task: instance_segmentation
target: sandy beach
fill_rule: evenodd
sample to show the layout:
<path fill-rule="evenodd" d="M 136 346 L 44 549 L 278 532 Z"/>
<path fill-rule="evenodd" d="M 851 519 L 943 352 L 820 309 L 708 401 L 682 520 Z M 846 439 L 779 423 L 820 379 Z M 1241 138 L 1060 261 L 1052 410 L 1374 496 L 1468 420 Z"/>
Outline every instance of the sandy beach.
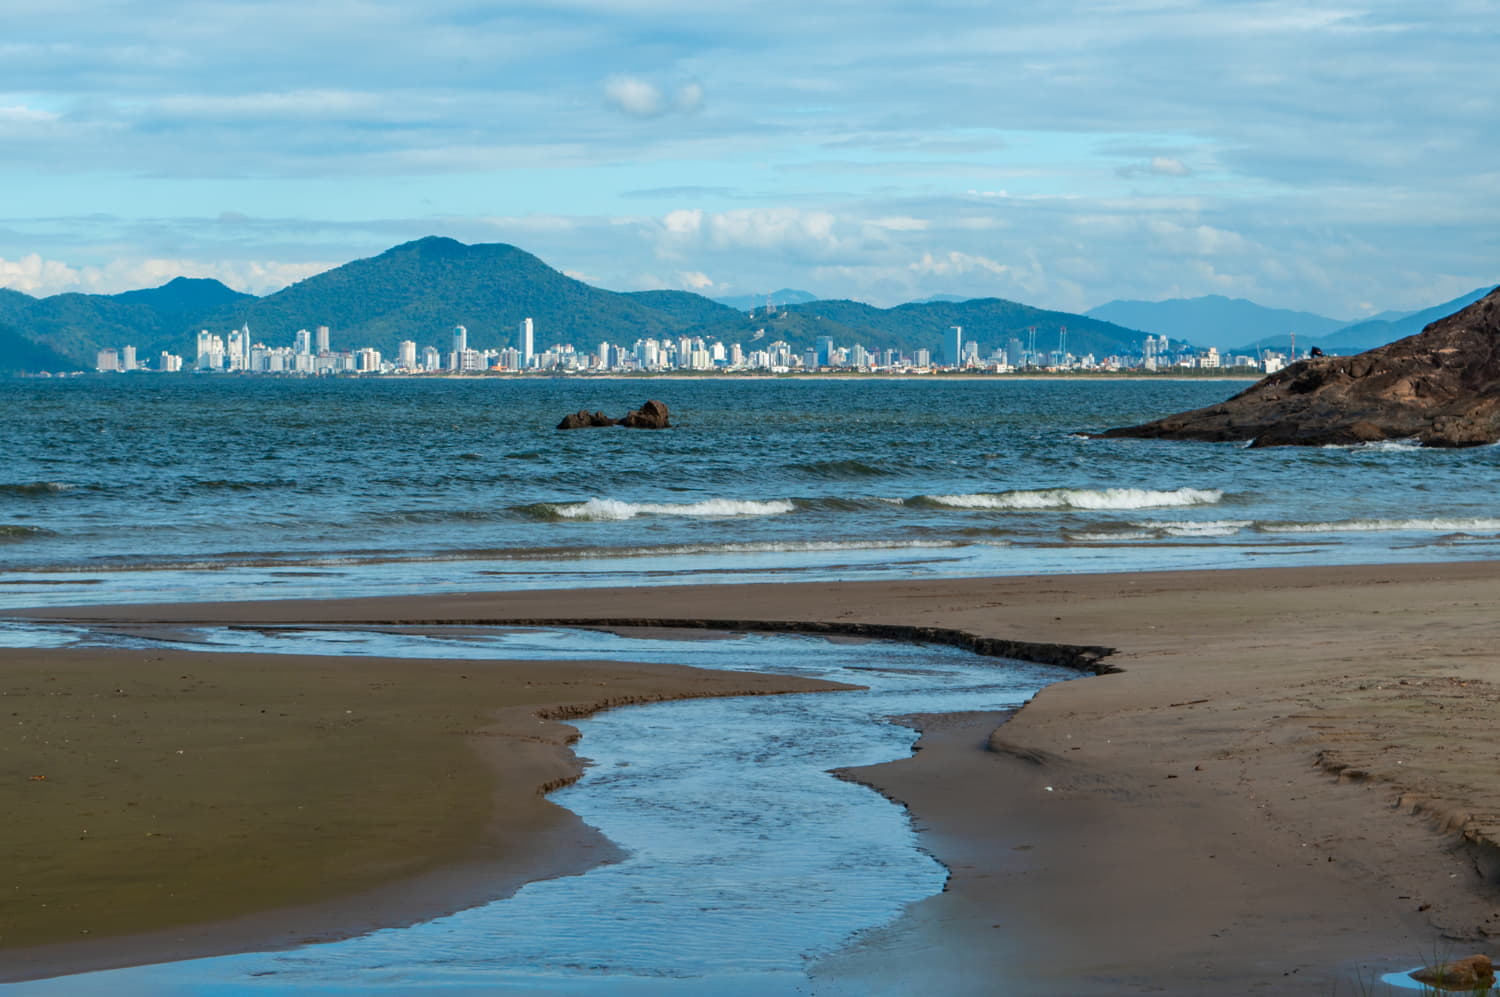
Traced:
<path fill-rule="evenodd" d="M 1500 564 L 1477 563 L 573 591 L 311 601 L 50 610 L 25 615 L 138 624 L 342 622 L 416 626 L 557 622 L 870 625 L 943 628 L 1039 649 L 1109 647 L 1112 673 L 1051 686 L 1017 714 L 912 718 L 924 736 L 913 759 L 851 773 L 910 807 L 925 844 L 952 872 L 949 889 L 813 969 L 814 993 L 1080 994 L 1349 992 L 1358 974 L 1410 967 L 1435 952 L 1487 951 L 1489 931 L 1500 932 L 1495 889 L 1500 750 L 1489 735 L 1500 679 L 1494 648 Z M 496 896 L 524 881 L 608 859 L 609 845 L 536 795 L 539 787 L 574 773 L 565 724 L 536 718 L 642 698 L 798 690 L 799 681 L 649 666 L 304 659 L 227 663 L 205 654 L 80 651 L 6 651 L 4 687 L 12 715 L 46 728 L 6 740 L 6 809 L 36 815 L 7 834 L 39 869 L 5 911 L 6 978 L 199 952 L 272 945 L 413 920 L 481 899 L 453 889 L 455 868 L 481 863 Z M 158 882 L 114 882 L 92 858 L 168 835 L 193 873 L 167 905 Z M 100 920 L 107 889 L 141 893 L 159 920 Z M 394 864 L 369 838 L 427 844 Z M 73 898 L 43 919 L 24 907 L 44 894 Z M 224 846 L 249 828 L 272 837 L 246 850 Z M 266 856 L 300 871 L 265 882 Z M 129 779 L 88 779 L 115 758 Z M 208 892 L 244 898 L 238 911 L 210 905 Z M 482 808 L 453 787 L 492 786 Z M 291 819 L 315 797 L 335 809 Z M 153 927 L 150 938 L 97 936 Z M 361 834 L 366 821 L 384 819 L 380 835 Z M 224 888 L 253 880 L 263 892 Z"/>

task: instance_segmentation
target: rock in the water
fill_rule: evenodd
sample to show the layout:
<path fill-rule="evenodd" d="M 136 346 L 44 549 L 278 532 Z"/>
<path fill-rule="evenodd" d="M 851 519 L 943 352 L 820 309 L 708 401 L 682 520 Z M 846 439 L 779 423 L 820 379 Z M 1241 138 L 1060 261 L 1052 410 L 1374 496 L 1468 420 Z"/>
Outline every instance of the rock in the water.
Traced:
<path fill-rule="evenodd" d="M 1352 444 L 1411 438 L 1429 447 L 1470 447 L 1500 441 L 1500 293 L 1499 289 L 1457 313 L 1427 326 L 1421 333 L 1352 357 L 1323 357 L 1301 361 L 1267 377 L 1223 403 L 1138 425 L 1107 430 L 1099 436 L 1211 441 L 1252 441 L 1253 446 Z"/>
<path fill-rule="evenodd" d="M 671 428 L 668 418 L 668 410 L 666 405 L 659 401 L 649 400 L 639 408 L 629 413 L 620 420 L 619 424 L 629 428 L 660 429 Z"/>
<path fill-rule="evenodd" d="M 1496 982 L 1491 959 L 1488 955 L 1479 954 L 1437 966 L 1427 967 L 1411 972 L 1410 976 L 1419 982 L 1448 990 L 1469 991 L 1491 986 Z"/>
<path fill-rule="evenodd" d="M 596 427 L 604 427 L 616 425 L 616 421 L 598 411 L 590 413 L 584 409 L 564 417 L 556 428 L 562 430 Z"/>

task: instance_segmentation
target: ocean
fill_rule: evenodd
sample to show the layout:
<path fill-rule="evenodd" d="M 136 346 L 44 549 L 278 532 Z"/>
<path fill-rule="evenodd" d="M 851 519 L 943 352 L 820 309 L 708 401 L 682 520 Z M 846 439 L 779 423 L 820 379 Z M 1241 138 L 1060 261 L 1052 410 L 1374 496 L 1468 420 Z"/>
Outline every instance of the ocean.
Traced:
<path fill-rule="evenodd" d="M 61 380 L 0 380 L 6 459 L 0 473 L 0 607 L 702 582 L 951 576 L 1477 558 L 1500 555 L 1500 449 L 1449 451 L 1402 445 L 1252 450 L 1239 445 L 1088 439 L 1080 434 L 1222 400 L 1246 385 L 1220 380 L 524 379 L 292 379 L 222 376 L 98 376 Z M 650 398 L 667 403 L 676 429 L 556 431 L 561 416 L 584 407 L 619 416 Z"/>

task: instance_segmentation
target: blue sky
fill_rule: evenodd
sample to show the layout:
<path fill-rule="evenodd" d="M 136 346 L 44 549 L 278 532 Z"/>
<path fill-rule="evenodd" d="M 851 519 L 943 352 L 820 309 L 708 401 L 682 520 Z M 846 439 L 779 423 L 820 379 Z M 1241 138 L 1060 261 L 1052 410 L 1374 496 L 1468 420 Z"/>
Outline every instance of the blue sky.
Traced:
<path fill-rule="evenodd" d="M 1151 299 L 1217 293 L 1347 318 L 1433 304 L 1500 278 L 1500 4 L 1494 0 L 1322 2 L 1107 0 L 1050 3 L 586 0 L 546 3 L 152 0 L 0 2 L 0 285 L 36 294 L 151 287 L 179 274 L 213 277 L 257 294 L 424 234 L 514 243 L 578 278 L 620 291 L 665 286 L 728 296 L 791 287 L 886 305 L 934 294 L 991 295 L 1074 311 L 1117 298 Z"/>

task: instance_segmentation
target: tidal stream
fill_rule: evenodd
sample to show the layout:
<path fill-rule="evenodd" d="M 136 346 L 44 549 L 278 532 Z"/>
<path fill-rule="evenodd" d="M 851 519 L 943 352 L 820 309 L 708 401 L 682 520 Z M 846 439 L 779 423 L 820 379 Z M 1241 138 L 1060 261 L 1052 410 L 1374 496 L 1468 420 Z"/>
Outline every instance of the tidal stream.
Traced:
<path fill-rule="evenodd" d="M 463 629 L 422 634 L 342 629 L 198 629 L 177 633 L 206 650 L 483 659 L 612 659 L 809 676 L 868 687 L 859 691 L 680 701 L 610 710 L 576 722 L 583 736 L 576 749 L 590 764 L 581 780 L 551 797 L 617 842 L 628 857 L 581 875 L 530 883 L 512 896 L 419 925 L 285 951 L 239 955 L 99 972 L 0 987 L 5 997 L 189 997 L 386 994 L 763 995 L 814 993 L 806 971 L 811 962 L 849 945 L 862 932 L 893 922 L 907 905 L 941 891 L 947 872 L 924 851 L 903 809 L 867 787 L 839 778 L 830 771 L 907 757 L 917 733 L 893 719 L 915 714 L 1014 709 L 1049 683 L 1078 676 L 1067 669 L 978 656 L 952 648 L 776 635 L 731 635 L 715 640 L 640 638 L 595 631 Z M 137 647 L 162 645 L 132 632 L 15 628 L 0 631 L 0 644 L 75 642 Z"/>

